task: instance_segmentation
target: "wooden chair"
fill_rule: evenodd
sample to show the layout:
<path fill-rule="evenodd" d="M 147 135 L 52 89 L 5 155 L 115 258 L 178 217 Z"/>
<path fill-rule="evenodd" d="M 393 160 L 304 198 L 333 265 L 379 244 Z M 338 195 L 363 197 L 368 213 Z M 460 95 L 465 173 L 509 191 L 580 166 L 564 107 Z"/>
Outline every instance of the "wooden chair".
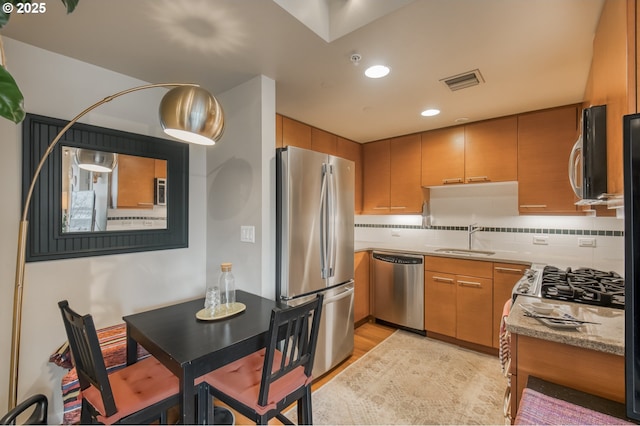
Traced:
<path fill-rule="evenodd" d="M 312 409 L 311 390 L 312 372 L 321 316 L 323 296 L 319 295 L 314 299 L 299 306 L 282 309 L 275 308 L 272 312 L 267 347 L 207 374 L 204 377 L 212 396 L 219 399 L 240 413 L 258 424 L 266 424 L 269 419 L 275 417 L 286 425 L 293 423 L 280 413 L 296 400 L 299 424 L 312 424 Z"/>
<path fill-rule="evenodd" d="M 48 400 L 46 396 L 41 394 L 36 394 L 23 401 L 11 410 L 0 419 L 0 425 L 15 425 L 16 418 L 26 412 L 33 407 L 33 411 L 29 418 L 21 422 L 20 424 L 31 425 L 47 425 L 48 404 Z"/>
<path fill-rule="evenodd" d="M 157 420 L 164 424 L 166 423 L 166 410 L 179 403 L 179 385 L 177 377 L 162 365 L 157 359 L 150 357 L 108 374 L 106 369 L 94 323 L 91 315 L 81 316 L 71 309 L 65 300 L 58 303 L 60 309 L 83 396 L 80 420 L 82 424 L 98 422 L 106 424 L 122 423 L 133 424 L 147 423 Z"/>

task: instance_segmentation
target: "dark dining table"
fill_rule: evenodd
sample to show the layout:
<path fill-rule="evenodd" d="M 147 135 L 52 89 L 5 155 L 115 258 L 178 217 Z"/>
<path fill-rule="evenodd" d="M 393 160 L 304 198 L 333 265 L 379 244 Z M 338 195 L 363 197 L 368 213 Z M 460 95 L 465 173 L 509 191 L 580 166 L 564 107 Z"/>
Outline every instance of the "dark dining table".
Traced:
<path fill-rule="evenodd" d="M 127 364 L 136 362 L 137 344 L 141 345 L 180 379 L 181 424 L 207 423 L 208 417 L 208 391 L 204 386 L 195 387 L 195 379 L 202 375 L 265 347 L 266 343 L 272 309 L 277 306 L 277 302 L 238 289 L 236 293 L 236 300 L 246 305 L 246 310 L 231 317 L 212 321 L 204 321 L 196 318 L 196 313 L 204 307 L 204 298 L 184 302 L 123 317 L 127 331 Z"/>

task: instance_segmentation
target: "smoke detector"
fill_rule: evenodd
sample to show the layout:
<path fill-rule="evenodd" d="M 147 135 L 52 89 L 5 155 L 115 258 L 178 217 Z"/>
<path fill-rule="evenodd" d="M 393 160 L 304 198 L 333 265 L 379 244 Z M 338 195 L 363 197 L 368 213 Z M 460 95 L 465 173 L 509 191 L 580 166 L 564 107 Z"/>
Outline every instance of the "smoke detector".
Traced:
<path fill-rule="evenodd" d="M 484 83 L 484 80 L 478 68 L 471 71 L 449 77 L 444 78 L 440 80 L 452 91 L 455 91 L 470 87 Z"/>
<path fill-rule="evenodd" d="M 351 62 L 356 66 L 359 65 L 360 61 L 361 61 L 362 57 L 361 55 L 357 53 L 353 53 L 350 57 Z"/>

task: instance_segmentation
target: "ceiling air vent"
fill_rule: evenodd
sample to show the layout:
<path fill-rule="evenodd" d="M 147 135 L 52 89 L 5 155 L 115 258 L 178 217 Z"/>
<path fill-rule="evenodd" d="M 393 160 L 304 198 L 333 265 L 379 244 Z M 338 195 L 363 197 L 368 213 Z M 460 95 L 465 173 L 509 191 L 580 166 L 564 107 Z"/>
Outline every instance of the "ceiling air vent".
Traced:
<path fill-rule="evenodd" d="M 453 76 L 442 79 L 440 81 L 444 82 L 451 91 L 455 91 L 469 87 L 477 85 L 484 82 L 484 80 L 479 70 L 477 69 L 471 71 Z"/>

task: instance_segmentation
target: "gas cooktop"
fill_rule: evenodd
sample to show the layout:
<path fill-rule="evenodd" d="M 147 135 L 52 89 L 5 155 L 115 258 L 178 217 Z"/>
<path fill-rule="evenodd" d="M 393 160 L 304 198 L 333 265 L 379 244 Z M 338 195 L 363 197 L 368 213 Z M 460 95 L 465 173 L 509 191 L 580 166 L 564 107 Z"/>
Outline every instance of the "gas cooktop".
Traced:
<path fill-rule="evenodd" d="M 624 309 L 625 297 L 624 279 L 618 274 L 614 272 L 606 272 L 588 268 L 568 269 L 564 270 L 551 266 L 546 266 L 542 274 L 540 291 L 543 298 L 568 301 L 593 305 Z"/>
<path fill-rule="evenodd" d="M 513 296 L 522 295 L 546 298 L 620 309 L 624 309 L 625 297 L 624 279 L 615 272 L 607 272 L 589 268 L 563 269 L 552 266 L 532 265 L 531 269 L 527 270 L 524 276 L 514 285 Z"/>

